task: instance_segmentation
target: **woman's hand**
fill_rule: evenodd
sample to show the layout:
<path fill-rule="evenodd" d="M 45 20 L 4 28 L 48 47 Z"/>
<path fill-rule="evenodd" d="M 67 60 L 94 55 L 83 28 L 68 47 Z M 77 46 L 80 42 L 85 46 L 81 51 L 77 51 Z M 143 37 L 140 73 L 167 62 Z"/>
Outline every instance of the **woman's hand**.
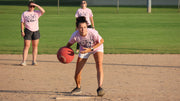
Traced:
<path fill-rule="evenodd" d="M 29 6 L 33 6 L 37 7 L 38 5 L 34 3 L 30 3 L 32 4 Z"/>
<path fill-rule="evenodd" d="M 21 36 L 24 37 L 25 35 L 25 33 L 23 32 L 21 32 Z"/>
<path fill-rule="evenodd" d="M 31 3 L 31 6 L 35 6 L 36 7 L 41 11 L 42 15 L 46 12 L 45 11 L 42 7 L 37 4 L 33 3 Z"/>
<path fill-rule="evenodd" d="M 84 54 L 92 51 L 91 50 L 90 48 L 82 48 L 85 50 L 79 52 L 83 54 Z"/>

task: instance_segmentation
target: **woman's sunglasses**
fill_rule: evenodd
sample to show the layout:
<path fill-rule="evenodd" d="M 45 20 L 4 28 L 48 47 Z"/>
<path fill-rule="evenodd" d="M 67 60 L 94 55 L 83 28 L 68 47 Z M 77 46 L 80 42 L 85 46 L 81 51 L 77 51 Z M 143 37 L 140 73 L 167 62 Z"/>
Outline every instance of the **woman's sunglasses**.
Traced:
<path fill-rule="evenodd" d="M 28 6 L 31 8 L 35 8 L 35 6 Z"/>

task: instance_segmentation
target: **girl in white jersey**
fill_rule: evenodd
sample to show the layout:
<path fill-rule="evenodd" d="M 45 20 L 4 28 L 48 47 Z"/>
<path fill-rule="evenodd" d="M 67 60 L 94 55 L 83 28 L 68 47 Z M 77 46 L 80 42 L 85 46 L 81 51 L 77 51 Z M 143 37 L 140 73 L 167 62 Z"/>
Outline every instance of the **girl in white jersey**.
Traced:
<path fill-rule="evenodd" d="M 103 69 L 102 65 L 103 59 L 103 45 L 104 41 L 102 37 L 100 36 L 96 30 L 87 28 L 87 22 L 85 18 L 86 17 L 78 17 L 76 23 L 77 31 L 74 32 L 71 37 L 69 41 L 66 46 L 67 47 L 68 47 L 72 46 L 75 42 L 79 43 L 80 47 L 80 50 L 79 55 L 77 61 L 75 73 L 75 76 L 76 88 L 73 89 L 71 93 L 74 94 L 82 93 L 81 92 L 81 88 L 80 84 L 81 80 L 81 73 L 85 63 L 90 55 L 93 54 L 96 63 L 97 75 L 98 86 L 97 93 L 98 96 L 103 96 L 104 94 L 104 90 L 102 89 L 103 77 Z"/>
<path fill-rule="evenodd" d="M 83 16 L 85 17 L 88 25 L 88 28 L 92 28 L 95 29 L 94 23 L 92 10 L 88 8 L 87 7 L 87 2 L 84 0 L 82 0 L 81 3 L 81 8 L 79 8 L 76 12 L 75 17 L 77 18 Z M 76 51 L 78 54 L 79 50 L 79 45 L 77 42 L 77 46 Z"/>
<path fill-rule="evenodd" d="M 31 0 L 28 4 L 28 8 L 29 8 L 27 11 L 23 12 L 22 16 L 21 17 L 21 35 L 24 39 L 24 44 L 23 55 L 23 59 L 21 64 L 20 65 L 24 66 L 26 65 L 26 61 L 27 57 L 31 42 L 32 41 L 33 52 L 32 54 L 33 56 L 32 65 L 37 65 L 36 59 L 38 51 L 39 37 L 40 39 L 39 26 L 38 21 L 39 17 L 43 15 L 45 12 L 45 10 L 40 6 L 36 4 L 32 1 Z M 36 7 L 40 10 L 34 10 L 35 8 Z"/>

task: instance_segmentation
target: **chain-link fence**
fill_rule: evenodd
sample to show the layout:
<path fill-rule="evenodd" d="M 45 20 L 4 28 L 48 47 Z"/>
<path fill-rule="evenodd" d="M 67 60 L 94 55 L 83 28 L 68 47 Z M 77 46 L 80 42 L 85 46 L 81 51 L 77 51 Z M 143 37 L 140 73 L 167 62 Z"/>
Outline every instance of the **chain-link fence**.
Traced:
<path fill-rule="evenodd" d="M 26 5 L 27 4 L 29 0 L 0 0 L 0 5 Z M 34 2 L 40 5 L 51 6 L 56 6 L 58 2 L 58 0 L 33 0 L 31 1 L 36 1 Z M 79 6 L 81 1 L 82 0 L 59 0 L 60 5 L 67 6 Z"/>

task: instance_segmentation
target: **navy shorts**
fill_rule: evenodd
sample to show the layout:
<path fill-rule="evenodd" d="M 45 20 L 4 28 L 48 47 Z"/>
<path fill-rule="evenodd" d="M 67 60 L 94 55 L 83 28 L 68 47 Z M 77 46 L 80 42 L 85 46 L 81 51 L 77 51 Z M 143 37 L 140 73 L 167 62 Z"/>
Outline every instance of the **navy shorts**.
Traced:
<path fill-rule="evenodd" d="M 24 32 L 25 32 L 24 40 L 35 40 L 40 39 L 40 34 L 39 30 L 34 32 L 30 31 L 29 29 L 25 28 Z"/>

